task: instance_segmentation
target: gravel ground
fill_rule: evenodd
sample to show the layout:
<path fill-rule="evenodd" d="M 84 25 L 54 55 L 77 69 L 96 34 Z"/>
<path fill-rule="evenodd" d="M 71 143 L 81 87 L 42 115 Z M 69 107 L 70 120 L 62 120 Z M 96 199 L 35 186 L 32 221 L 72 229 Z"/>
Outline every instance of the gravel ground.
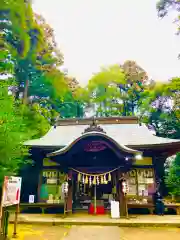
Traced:
<path fill-rule="evenodd" d="M 149 240 L 157 239 L 170 240 L 180 240 L 180 229 L 174 228 L 128 228 L 113 227 L 103 226 L 74 226 L 70 227 L 68 226 L 63 227 L 57 226 L 48 226 L 42 225 L 38 226 L 26 225 L 18 225 L 18 236 L 17 240 L 77 240 L 118 240 L 138 240 L 142 239 Z M 10 224 L 9 232 L 9 236 L 12 236 L 12 232 L 13 228 Z"/>

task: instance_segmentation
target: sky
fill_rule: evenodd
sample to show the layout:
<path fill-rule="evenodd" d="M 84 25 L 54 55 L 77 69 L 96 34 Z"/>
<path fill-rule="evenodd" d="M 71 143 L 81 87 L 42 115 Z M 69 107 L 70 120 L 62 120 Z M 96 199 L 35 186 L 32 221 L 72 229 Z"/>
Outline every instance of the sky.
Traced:
<path fill-rule="evenodd" d="M 94 73 L 98 72 L 102 66 L 106 66 L 114 64 L 121 64 L 126 60 L 133 60 L 146 70 L 150 78 L 160 81 L 164 81 L 176 76 L 180 76 L 180 60 L 176 59 L 180 50 L 179 37 L 175 35 L 176 31 L 176 25 L 172 23 L 176 13 L 171 13 L 168 17 L 161 19 L 158 18 L 156 8 L 156 0 L 34 0 L 33 7 L 36 12 L 42 14 L 50 25 L 53 27 L 58 45 L 64 55 L 64 64 L 63 69 L 68 69 L 68 74 L 76 78 L 82 85 L 86 85 L 88 81 Z"/>

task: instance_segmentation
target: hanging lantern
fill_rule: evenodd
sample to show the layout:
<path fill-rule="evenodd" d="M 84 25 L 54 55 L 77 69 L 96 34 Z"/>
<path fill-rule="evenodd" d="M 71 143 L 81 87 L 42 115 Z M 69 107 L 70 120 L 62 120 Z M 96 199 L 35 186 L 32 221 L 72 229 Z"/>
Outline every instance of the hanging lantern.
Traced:
<path fill-rule="evenodd" d="M 109 173 L 108 176 L 108 181 L 111 182 L 111 173 Z"/>
<path fill-rule="evenodd" d="M 100 182 L 99 181 L 99 177 L 97 176 L 96 182 L 97 180 L 97 184 L 98 186 Z"/>
<path fill-rule="evenodd" d="M 93 184 L 96 185 L 96 177 L 94 175 Z"/>
<path fill-rule="evenodd" d="M 66 195 L 68 192 L 68 182 L 64 182 L 63 185 L 63 191 Z"/>
<path fill-rule="evenodd" d="M 82 182 L 84 185 L 85 181 L 85 178 L 83 174 L 82 178 Z"/>
<path fill-rule="evenodd" d="M 104 184 L 107 184 L 106 175 L 104 175 Z"/>
<path fill-rule="evenodd" d="M 78 173 L 78 182 L 82 181 L 81 180 L 81 175 L 82 174 Z"/>
<path fill-rule="evenodd" d="M 104 179 L 103 175 L 100 176 L 101 180 L 101 184 L 105 183 L 104 182 Z"/>
<path fill-rule="evenodd" d="M 88 176 L 86 176 L 85 179 L 85 184 L 88 184 Z"/>
<path fill-rule="evenodd" d="M 93 185 L 92 184 L 92 179 L 90 175 L 89 177 L 89 186 Z"/>
<path fill-rule="evenodd" d="M 122 191 L 125 195 L 129 190 L 129 189 L 128 185 L 126 181 L 123 181 L 122 184 Z"/>

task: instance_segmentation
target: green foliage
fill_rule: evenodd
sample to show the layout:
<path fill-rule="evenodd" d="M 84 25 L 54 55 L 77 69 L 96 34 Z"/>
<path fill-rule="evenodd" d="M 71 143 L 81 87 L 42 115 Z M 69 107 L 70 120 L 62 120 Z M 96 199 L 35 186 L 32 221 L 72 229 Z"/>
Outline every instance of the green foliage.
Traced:
<path fill-rule="evenodd" d="M 1 159 L 0 163 L 1 167 L 0 182 L 4 175 L 9 175 L 16 174 L 20 166 L 26 162 L 24 157 L 28 155 L 28 150 L 23 146 L 23 142 L 28 139 L 37 138 L 41 137 L 49 130 L 51 122 L 56 118 L 58 114 L 53 108 L 55 100 L 60 99 L 66 92 L 68 88 L 63 74 L 57 69 L 63 62 L 63 57 L 56 45 L 51 27 L 45 21 L 41 16 L 34 14 L 30 2 L 22 0 L 2 0 L 0 8 L 0 22 L 1 36 L 0 45 L 2 50 L 0 54 L 0 75 L 7 75 L 6 81 L 1 81 L 0 92 L 0 106 L 2 106 L 0 114 L 0 149 Z M 8 95 L 8 88 L 12 90 L 12 96 Z M 22 102 L 21 93 L 26 101 Z"/>
<path fill-rule="evenodd" d="M 107 116 L 115 114 L 119 115 L 121 107 L 121 103 L 117 102 L 121 100 L 121 94 L 118 87 L 119 84 L 124 84 L 125 82 L 125 76 L 123 72 L 118 65 L 114 65 L 107 68 L 102 68 L 101 72 L 100 72 L 96 74 L 90 79 L 87 87 L 84 91 L 84 95 L 85 99 L 89 105 L 93 104 L 96 105 L 97 111 L 96 115 L 105 116 Z"/>
<path fill-rule="evenodd" d="M 169 189 L 171 194 L 175 196 L 180 196 L 180 151 L 179 154 L 178 152 L 174 161 L 173 161 L 171 165 L 167 175 L 165 179 L 165 181 Z"/>
<path fill-rule="evenodd" d="M 1 108 L 0 115 L 0 157 L 1 155 L 0 162 L 0 183 L 2 183 L 3 177 L 6 175 L 13 175 L 17 173 L 19 169 L 25 162 L 24 157 L 28 155 L 27 148 L 23 146 L 23 142 L 28 139 L 26 132 L 27 128 L 22 115 L 19 114 L 19 110 L 15 104 L 13 97 L 8 95 L 8 85 L 1 81 L 0 90 L 0 104 Z"/>
<path fill-rule="evenodd" d="M 100 72 L 94 75 L 92 79 L 90 79 L 86 92 L 86 100 L 89 104 L 92 103 L 96 105 L 97 109 L 97 115 L 106 116 L 115 116 L 119 115 L 124 116 L 130 116 L 138 114 L 139 107 L 142 102 L 142 96 L 141 98 L 142 92 L 148 87 L 145 85 L 147 78 L 146 72 L 139 66 L 133 61 L 126 61 L 122 66 L 116 65 L 108 67 L 110 68 L 105 68 Z"/>
<path fill-rule="evenodd" d="M 180 121 L 179 114 L 180 110 L 179 108 L 180 80 L 179 78 L 175 78 L 167 83 L 157 83 L 152 86 L 150 90 L 145 91 L 143 94 L 143 101 L 140 109 L 141 113 L 142 121 L 152 126 L 155 131 L 157 136 L 172 138 L 179 139 L 180 137 Z"/>
<path fill-rule="evenodd" d="M 2 15 L 2 19 L 4 23 L 1 27 L 3 31 L 3 42 L 5 51 L 8 52 L 12 59 L 14 74 L 17 83 L 16 98 L 18 98 L 23 92 L 24 103 L 27 103 L 32 96 L 36 99 L 49 98 L 54 98 L 62 95 L 67 87 L 62 73 L 56 68 L 63 63 L 63 57 L 61 53 L 58 49 L 55 41 L 52 28 L 48 25 L 43 17 L 33 12 L 31 5 L 28 1 L 21 0 L 13 1 L 8 0 L 3 2 L 1 9 Z M 6 57 L 4 54 L 4 61 L 9 63 L 2 67 L 1 72 L 6 72 L 10 62 L 8 59 L 6 53 Z"/>
<path fill-rule="evenodd" d="M 85 100 L 85 89 L 80 87 L 78 82 L 75 78 L 71 78 L 67 76 L 64 77 L 64 78 L 66 85 L 67 86 L 63 89 L 65 90 L 63 94 L 61 94 L 61 97 L 57 99 L 53 102 L 53 109 L 57 112 L 59 113 L 61 118 L 72 118 L 76 117 L 79 118 L 84 116 L 84 106 L 86 105 Z"/>
<path fill-rule="evenodd" d="M 120 67 L 122 68 L 124 72 L 126 77 L 126 81 L 125 84 L 119 86 L 121 92 L 123 97 L 123 116 L 127 116 L 136 115 L 139 113 L 139 108 L 143 101 L 143 93 L 147 88 L 148 90 L 150 86 L 148 82 L 148 77 L 146 71 L 141 67 L 134 61 L 130 60 L 128 60 L 124 62 L 124 64 Z"/>
<path fill-rule="evenodd" d="M 29 139 L 39 138 L 45 135 L 50 128 L 50 126 L 51 112 L 44 108 L 39 105 L 40 104 L 35 103 L 34 104 L 30 106 L 22 105 L 21 108 L 21 112 L 23 116 L 23 119 L 27 129 L 26 132 L 28 136 Z"/>

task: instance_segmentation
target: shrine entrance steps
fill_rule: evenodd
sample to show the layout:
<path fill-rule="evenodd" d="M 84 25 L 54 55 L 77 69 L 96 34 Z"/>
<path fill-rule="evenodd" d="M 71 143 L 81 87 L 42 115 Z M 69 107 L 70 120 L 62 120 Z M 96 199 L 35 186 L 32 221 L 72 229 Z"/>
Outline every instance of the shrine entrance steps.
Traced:
<path fill-rule="evenodd" d="M 47 214 L 20 214 L 18 220 L 19 218 L 18 222 L 22 224 L 31 224 L 64 225 L 81 225 L 108 226 L 131 227 L 180 227 L 180 216 L 178 215 L 167 215 L 163 216 L 151 215 L 130 215 L 128 219 L 127 218 L 113 219 L 108 215 L 100 215 L 96 216 L 83 213 L 78 213 L 80 214 L 74 214 L 68 215 L 64 218 L 63 219 L 63 215 L 53 214 L 55 215 Z M 10 222 L 13 222 L 14 217 L 12 214 L 10 217 Z"/>

